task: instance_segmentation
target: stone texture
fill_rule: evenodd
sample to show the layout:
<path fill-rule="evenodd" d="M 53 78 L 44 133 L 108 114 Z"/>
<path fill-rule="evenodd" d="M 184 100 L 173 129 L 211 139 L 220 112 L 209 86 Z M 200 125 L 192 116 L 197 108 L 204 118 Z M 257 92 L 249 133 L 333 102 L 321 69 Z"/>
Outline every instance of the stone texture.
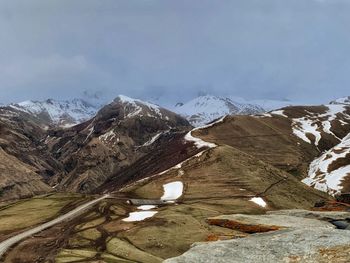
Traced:
<path fill-rule="evenodd" d="M 280 226 L 281 230 L 265 233 L 254 234 L 244 238 L 208 243 L 196 243 L 190 250 L 179 257 L 166 260 L 167 263 L 185 263 L 228 262 L 232 263 L 237 262 L 306 262 L 310 263 L 327 262 L 350 262 L 350 254 L 345 251 L 350 251 L 350 231 L 346 231 L 337 229 L 330 223 L 316 219 L 302 217 L 312 215 L 319 218 L 338 219 L 342 219 L 347 218 L 347 214 L 335 212 L 330 213 L 312 212 L 301 210 L 289 210 L 272 213 L 265 215 L 233 215 L 217 217 L 217 219 L 235 220 L 243 224 L 255 225 L 267 225 Z M 295 214 L 299 216 L 293 216 L 289 214 Z"/>

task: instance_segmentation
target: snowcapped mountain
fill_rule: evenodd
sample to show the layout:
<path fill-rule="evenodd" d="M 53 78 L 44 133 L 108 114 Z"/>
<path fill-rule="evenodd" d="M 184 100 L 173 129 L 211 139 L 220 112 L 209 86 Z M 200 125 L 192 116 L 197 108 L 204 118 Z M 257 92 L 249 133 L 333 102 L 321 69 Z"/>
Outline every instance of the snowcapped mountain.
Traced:
<path fill-rule="evenodd" d="M 237 102 L 229 98 L 225 97 L 221 97 L 209 95 L 205 95 L 196 98 L 186 103 L 179 103 L 171 110 L 186 117 L 193 126 L 200 126 L 212 121 L 225 115 L 235 115 L 242 114 L 240 115 L 254 114 L 259 113 L 267 111 L 258 105 L 254 104 Z"/>
<path fill-rule="evenodd" d="M 57 134 L 56 130 L 51 132 L 44 142 L 51 150 L 52 148 L 61 161 L 72 168 L 68 174 L 62 174 L 53 179 L 55 184 L 59 182 L 58 188 L 74 190 L 75 191 L 91 191 L 103 183 L 106 179 L 127 166 L 128 166 L 140 158 L 160 141 L 171 139 L 176 135 L 179 140 L 177 147 L 181 148 L 183 131 L 191 130 L 191 126 L 187 120 L 179 115 L 153 104 L 121 95 L 98 111 L 96 115 L 84 123 L 61 131 Z M 172 154 L 170 159 L 175 158 Z M 156 154 L 153 151 L 151 155 Z M 146 166 L 152 167 L 152 164 Z"/>
<path fill-rule="evenodd" d="M 330 102 L 330 104 L 343 104 L 350 105 L 350 96 L 346 96 L 346 97 L 339 98 Z"/>
<path fill-rule="evenodd" d="M 156 117 L 163 118 L 163 114 L 161 113 L 161 109 L 158 105 L 154 104 L 144 101 L 136 99 L 131 98 L 123 95 L 119 95 L 114 101 L 115 104 L 120 104 L 124 105 L 124 113 L 126 118 L 130 117 L 148 115 L 146 116 L 152 117 L 150 116 Z"/>
<path fill-rule="evenodd" d="M 80 99 L 76 99 L 63 101 L 49 99 L 45 101 L 32 101 L 30 100 L 22 102 L 9 105 L 10 107 L 33 115 L 49 125 L 52 125 L 62 127 L 69 127 L 77 124 L 87 120 L 95 115 L 99 108 L 99 107 L 86 102 L 86 101 Z"/>

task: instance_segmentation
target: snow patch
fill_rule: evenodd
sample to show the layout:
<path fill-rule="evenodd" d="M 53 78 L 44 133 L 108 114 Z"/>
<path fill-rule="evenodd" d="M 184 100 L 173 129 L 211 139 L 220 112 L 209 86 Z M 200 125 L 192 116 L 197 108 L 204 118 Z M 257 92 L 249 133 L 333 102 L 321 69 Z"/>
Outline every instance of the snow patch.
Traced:
<path fill-rule="evenodd" d="M 213 143 L 206 142 L 199 138 L 193 137 L 192 134 L 193 129 L 192 131 L 188 132 L 184 137 L 186 141 L 193 142 L 198 149 L 205 147 L 211 148 L 215 148 L 217 145 Z"/>
<path fill-rule="evenodd" d="M 141 146 L 143 147 L 152 145 L 155 141 L 157 141 L 159 137 L 164 133 L 162 132 L 159 133 L 154 136 L 148 141 Z"/>
<path fill-rule="evenodd" d="M 137 208 L 137 209 L 146 211 L 149 210 L 156 208 L 156 206 L 154 205 L 142 205 L 138 207 Z"/>
<path fill-rule="evenodd" d="M 147 116 L 152 117 L 159 116 L 157 117 L 163 118 L 161 111 L 159 106 L 151 103 L 136 99 L 131 98 L 123 95 L 120 95 L 116 98 L 119 99 L 124 105 L 125 103 L 124 110 L 129 113 L 124 117 L 129 118 L 134 117 L 142 114 L 143 109 L 141 107 L 145 107 L 149 109 L 149 111 L 153 114 L 147 113 Z"/>
<path fill-rule="evenodd" d="M 223 122 L 226 116 L 224 116 L 219 119 L 218 120 L 203 126 L 199 127 L 196 128 L 187 133 L 184 138 L 185 140 L 190 142 L 194 142 L 194 143 L 198 149 L 205 147 L 212 148 L 218 147 L 217 146 L 217 145 L 213 143 L 203 141 L 202 139 L 192 136 L 192 132 L 197 130 L 204 129 L 211 127 L 219 123 Z"/>
<path fill-rule="evenodd" d="M 164 193 L 160 200 L 163 200 L 168 201 L 175 200 L 181 197 L 183 193 L 183 184 L 181 181 L 178 181 L 174 182 L 163 185 Z"/>
<path fill-rule="evenodd" d="M 350 118 L 345 112 L 348 106 L 339 104 L 333 105 L 324 105 L 329 109 L 325 113 L 321 114 L 313 113 L 307 111 L 308 115 L 302 118 L 296 118 L 292 119 L 292 125 L 293 133 L 298 137 L 308 143 L 312 143 L 310 139 L 305 134 L 310 133 L 315 136 L 315 144 L 317 147 L 321 138 L 321 132 L 327 133 L 333 136 L 339 140 L 342 140 L 334 134 L 331 130 L 332 124 L 333 121 L 338 120 L 342 123 L 345 122 L 339 118 L 338 118 L 341 113 L 343 118 L 348 119 Z"/>
<path fill-rule="evenodd" d="M 264 208 L 268 205 L 267 204 L 261 197 L 253 197 L 255 198 L 251 198 L 249 201 L 253 202 L 258 205 Z"/>
<path fill-rule="evenodd" d="M 321 133 L 317 130 L 318 128 L 317 124 L 313 123 L 313 121 L 304 117 L 305 118 L 293 119 L 293 126 L 292 128 L 295 135 L 306 142 L 311 144 L 311 140 L 307 137 L 308 132 L 309 133 L 315 136 L 315 143 L 316 147 L 318 145 L 321 138 Z"/>
<path fill-rule="evenodd" d="M 102 142 L 107 143 L 113 141 L 117 136 L 117 134 L 113 131 L 115 130 L 111 130 L 109 131 L 104 134 L 99 136 L 99 140 Z M 117 139 L 118 141 L 118 138 Z"/>
<path fill-rule="evenodd" d="M 350 161 L 345 165 L 334 170 L 330 171 L 330 165 L 340 158 L 345 158 L 350 152 L 350 134 L 348 134 L 341 142 L 333 148 L 328 151 L 324 153 L 318 158 L 311 163 L 309 168 L 308 177 L 302 180 L 302 182 L 321 191 L 327 192 L 332 195 L 335 195 L 341 192 L 342 188 L 341 184 L 343 180 L 346 176 L 350 174 Z"/>
<path fill-rule="evenodd" d="M 148 218 L 150 218 L 154 216 L 154 215 L 158 213 L 157 211 L 136 211 L 138 212 L 133 212 L 129 213 L 129 217 L 126 218 L 121 221 L 128 222 L 133 222 L 142 221 Z"/>
<path fill-rule="evenodd" d="M 289 117 L 284 113 L 284 110 L 278 110 L 270 112 L 270 113 L 274 115 L 277 115 L 287 118 Z"/>

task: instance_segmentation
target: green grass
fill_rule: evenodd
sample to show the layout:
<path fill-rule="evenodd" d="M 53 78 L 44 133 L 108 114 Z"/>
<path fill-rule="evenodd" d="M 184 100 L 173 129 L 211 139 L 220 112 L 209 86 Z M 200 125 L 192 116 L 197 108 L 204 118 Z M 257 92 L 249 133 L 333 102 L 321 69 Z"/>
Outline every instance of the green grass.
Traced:
<path fill-rule="evenodd" d="M 19 201 L 0 208 L 0 232 L 7 232 L 21 229 L 39 224 L 44 222 L 56 216 L 63 207 L 68 204 L 80 199 L 80 195 L 62 194 L 56 194 L 42 197 L 37 197 L 25 200 L 21 200 Z"/>

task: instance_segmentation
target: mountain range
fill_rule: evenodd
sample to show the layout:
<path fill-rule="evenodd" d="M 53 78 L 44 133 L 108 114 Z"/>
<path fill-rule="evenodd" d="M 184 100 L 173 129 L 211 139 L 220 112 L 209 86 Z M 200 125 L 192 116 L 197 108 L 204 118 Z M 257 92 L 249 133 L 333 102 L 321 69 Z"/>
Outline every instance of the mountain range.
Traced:
<path fill-rule="evenodd" d="M 5 262 L 161 262 L 165 259 L 179 256 L 189 250 L 193 243 L 226 240 L 237 243 L 238 251 L 243 250 L 245 240 L 257 240 L 255 246 L 271 234 L 278 239 L 285 235 L 284 244 L 291 246 L 297 240 L 313 239 L 325 241 L 315 244 L 310 241 L 306 245 L 321 257 L 329 250 L 348 249 L 343 230 L 335 229 L 336 224 L 349 227 L 348 212 L 323 214 L 319 211 L 349 210 L 350 168 L 350 105 L 347 98 L 338 99 L 324 105 L 291 105 L 268 111 L 254 104 L 236 103 L 233 99 L 210 96 L 202 96 L 189 103 L 176 106 L 181 114 L 151 103 L 119 95 L 113 101 L 99 108 L 77 100 L 73 102 L 27 102 L 0 107 L 0 234 L 0 249 L 6 240 L 38 225 L 66 214 L 95 198 L 101 201 L 75 216 L 72 220 L 62 222 L 12 247 L 5 257 Z M 298 224 L 308 227 L 295 229 L 296 219 Z M 233 248 L 225 248 L 224 254 L 231 253 Z M 210 249 L 205 252 L 209 257 L 214 253 Z M 316 226 L 315 231 L 310 232 L 310 225 Z M 173 262 L 186 262 L 178 258 Z M 276 255 L 270 251 L 268 255 Z"/>
<path fill-rule="evenodd" d="M 238 97 L 223 97 L 208 95 L 204 95 L 193 99 L 185 103 L 178 103 L 168 109 L 183 116 L 194 126 L 201 126 L 225 115 L 245 115 L 261 113 L 275 109 L 297 104 L 289 101 L 261 100 L 247 101 Z M 83 99 L 75 99 L 63 101 L 49 99 L 45 101 L 25 101 L 8 105 L 10 107 L 30 114 L 40 119 L 46 126 L 70 127 L 92 118 L 103 105 L 101 101 L 97 100 L 88 102 Z"/>

